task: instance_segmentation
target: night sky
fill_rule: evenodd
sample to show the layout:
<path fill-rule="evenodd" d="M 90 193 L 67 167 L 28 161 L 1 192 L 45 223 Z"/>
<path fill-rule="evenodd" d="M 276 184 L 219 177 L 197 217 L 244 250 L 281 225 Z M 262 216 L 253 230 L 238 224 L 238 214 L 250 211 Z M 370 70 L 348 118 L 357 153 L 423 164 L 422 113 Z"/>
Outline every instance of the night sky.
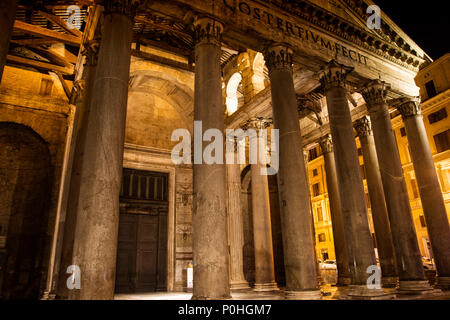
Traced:
<path fill-rule="evenodd" d="M 375 3 L 414 41 L 433 59 L 436 60 L 447 52 L 450 52 L 450 12 L 448 9 L 448 0 L 424 0 L 420 1 L 404 0 L 374 0 Z"/>

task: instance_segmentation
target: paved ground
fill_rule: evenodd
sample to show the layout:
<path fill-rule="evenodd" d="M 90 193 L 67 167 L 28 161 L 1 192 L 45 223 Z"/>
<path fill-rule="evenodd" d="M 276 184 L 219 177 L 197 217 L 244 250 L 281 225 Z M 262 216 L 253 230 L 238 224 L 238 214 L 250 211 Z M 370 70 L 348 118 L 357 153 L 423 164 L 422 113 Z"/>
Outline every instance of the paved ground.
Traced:
<path fill-rule="evenodd" d="M 125 294 L 118 294 L 115 296 L 115 300 L 190 300 L 192 296 L 192 293 L 180 292 L 157 292 L 155 293 Z M 251 291 L 244 291 L 240 292 L 233 292 L 232 294 L 233 300 L 284 300 L 283 291 L 264 293 L 258 293 Z M 435 297 L 413 296 L 397 296 L 396 300 L 450 300 L 450 291 L 445 291 L 442 296 Z M 330 286 L 324 286 L 322 289 L 324 293 L 323 300 L 336 300 L 333 296 L 338 288 Z M 394 293 L 395 290 L 390 290 Z"/>

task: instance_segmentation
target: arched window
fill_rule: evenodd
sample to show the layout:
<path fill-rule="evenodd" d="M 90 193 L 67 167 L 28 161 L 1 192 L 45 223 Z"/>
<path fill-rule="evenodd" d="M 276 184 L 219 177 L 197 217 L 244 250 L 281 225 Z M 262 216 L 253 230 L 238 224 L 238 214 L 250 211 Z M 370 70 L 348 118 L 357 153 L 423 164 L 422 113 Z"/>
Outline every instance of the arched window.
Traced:
<path fill-rule="evenodd" d="M 255 92 L 259 92 L 265 88 L 265 80 L 268 74 L 267 67 L 266 69 L 264 57 L 262 53 L 258 52 L 254 58 L 252 67 L 253 71 L 252 81 Z"/>
<path fill-rule="evenodd" d="M 235 72 L 231 77 L 228 82 L 226 89 L 226 101 L 227 111 L 228 115 L 230 115 L 237 111 L 239 104 L 239 95 L 243 95 L 238 93 L 238 88 L 241 82 L 242 78 L 241 74 L 239 72 Z"/>

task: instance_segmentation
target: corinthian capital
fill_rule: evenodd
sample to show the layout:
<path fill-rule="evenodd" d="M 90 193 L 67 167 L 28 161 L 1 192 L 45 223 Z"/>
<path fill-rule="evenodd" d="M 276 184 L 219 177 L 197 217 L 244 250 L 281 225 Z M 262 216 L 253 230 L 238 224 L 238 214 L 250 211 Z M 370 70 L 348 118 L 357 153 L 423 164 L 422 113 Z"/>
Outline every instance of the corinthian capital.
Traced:
<path fill-rule="evenodd" d="M 100 44 L 100 40 L 90 40 L 84 45 L 84 49 L 82 53 L 82 54 L 86 56 L 86 64 L 89 66 L 96 66 L 98 62 L 98 56 Z"/>
<path fill-rule="evenodd" d="M 395 106 L 402 116 L 404 120 L 410 117 L 421 115 L 421 111 L 420 98 L 416 97 L 413 97 L 409 98 L 401 98 Z"/>
<path fill-rule="evenodd" d="M 105 0 L 104 2 L 105 14 L 110 14 L 114 13 L 126 15 L 130 17 L 132 19 L 134 19 L 140 0 Z"/>
<path fill-rule="evenodd" d="M 79 80 L 74 81 L 73 87 L 70 99 L 70 104 L 76 105 L 79 102 L 83 95 L 85 89 L 86 83 L 86 81 L 81 79 Z"/>
<path fill-rule="evenodd" d="M 321 70 L 319 74 L 320 78 L 325 90 L 335 87 L 340 87 L 345 88 L 346 80 L 347 75 L 354 69 L 338 63 L 336 62 L 338 61 L 332 60 Z"/>
<path fill-rule="evenodd" d="M 358 137 L 362 138 L 365 137 L 372 135 L 372 130 L 370 118 L 367 116 L 365 116 L 360 119 L 355 121 L 354 126 L 355 129 L 357 133 Z"/>
<path fill-rule="evenodd" d="M 205 43 L 210 43 L 215 44 L 220 46 L 221 42 L 223 29 L 223 25 L 219 22 L 213 19 L 207 17 L 203 17 L 197 19 L 194 23 L 194 36 L 196 44 Z"/>
<path fill-rule="evenodd" d="M 328 134 L 320 138 L 319 143 L 320 146 L 322 150 L 323 155 L 324 154 L 333 152 L 333 147 L 331 135 Z"/>
<path fill-rule="evenodd" d="M 249 118 L 245 123 L 244 122 L 241 126 L 242 129 L 245 130 L 251 129 L 260 130 L 268 128 L 273 122 L 273 120 L 269 118 L 259 117 Z"/>
<path fill-rule="evenodd" d="M 268 67 L 269 72 L 276 69 L 287 69 L 292 71 L 293 61 L 293 50 L 286 44 L 275 44 L 270 46 L 265 49 L 264 56 L 266 63 L 267 69 Z"/>
<path fill-rule="evenodd" d="M 372 81 L 371 81 L 361 88 L 359 90 L 363 97 L 369 109 L 374 106 L 386 103 L 386 99 L 387 93 L 391 86 L 383 81 L 377 79 Z"/>

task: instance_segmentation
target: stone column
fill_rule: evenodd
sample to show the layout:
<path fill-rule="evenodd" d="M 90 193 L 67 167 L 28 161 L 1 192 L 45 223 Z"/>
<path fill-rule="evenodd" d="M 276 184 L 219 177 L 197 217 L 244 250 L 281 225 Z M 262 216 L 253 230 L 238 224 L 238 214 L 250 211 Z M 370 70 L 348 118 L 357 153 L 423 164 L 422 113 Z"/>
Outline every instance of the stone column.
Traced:
<path fill-rule="evenodd" d="M 60 250 L 60 257 L 58 272 L 54 277 L 58 277 L 56 292 L 56 299 L 67 299 L 69 294 L 69 290 L 66 284 L 67 279 L 70 275 L 66 273 L 67 268 L 72 264 L 74 240 L 78 207 L 78 201 L 81 188 L 81 178 L 83 162 L 84 149 L 87 137 L 87 128 L 90 112 L 92 93 L 94 87 L 96 70 L 98 59 L 98 53 L 100 44 L 98 40 L 92 40 L 85 44 L 85 49 L 83 53 L 86 56 L 82 79 L 76 82 L 76 97 L 74 103 L 76 106 L 78 114 L 75 127 L 74 142 L 75 145 L 70 175 L 69 190 L 64 217 L 61 217 L 60 224 L 60 230 L 63 230 L 62 243 Z"/>
<path fill-rule="evenodd" d="M 5 66 L 9 49 L 9 46 L 14 23 L 17 6 L 17 0 L 2 0 L 0 3 L 0 28 L 1 32 L 0 41 L 0 84 L 2 78 L 4 67 Z"/>
<path fill-rule="evenodd" d="M 222 161 L 222 164 L 194 164 L 193 170 L 194 178 L 193 242 L 194 272 L 193 299 L 230 299 L 229 274 L 229 263 L 227 243 L 226 191 L 226 168 Z M 221 37 L 223 26 L 216 21 L 206 18 L 201 18 L 195 21 L 195 38 L 196 42 L 195 51 L 195 87 L 194 120 L 202 122 L 202 131 L 195 134 L 202 134 L 209 129 L 217 129 L 223 133 L 224 125 L 220 58 L 221 56 Z M 203 152 L 205 145 L 193 147 L 201 147 Z"/>
<path fill-rule="evenodd" d="M 368 290 L 367 285 L 368 275 L 367 271 L 370 266 L 375 266 L 376 262 L 373 243 L 368 221 L 367 208 L 366 208 L 364 188 L 361 174 L 349 105 L 347 100 L 346 77 L 352 69 L 339 64 L 333 60 L 322 71 L 321 78 L 324 88 L 330 121 L 330 126 L 335 154 L 335 160 L 341 200 L 346 242 L 348 255 L 353 259 L 349 264 L 352 277 L 352 283 L 347 294 L 349 298 L 378 298 L 385 295 L 384 291 L 380 289 Z"/>
<path fill-rule="evenodd" d="M 383 287 L 397 287 L 398 277 L 396 267 L 396 263 L 391 230 L 386 204 L 376 149 L 369 116 L 365 116 L 355 122 L 355 128 L 361 144 L 362 149 L 368 189 L 371 205 L 372 214 L 380 262 L 382 273 L 382 279 Z"/>
<path fill-rule="evenodd" d="M 323 153 L 325 166 L 326 178 L 332 223 L 337 269 L 338 275 L 337 286 L 348 286 L 351 282 L 351 278 L 349 266 L 349 258 L 347 253 L 345 236 L 341 204 L 338 182 L 332 142 L 330 134 L 321 138 L 319 142 Z"/>
<path fill-rule="evenodd" d="M 313 228 L 313 234 L 314 254 L 314 258 L 316 262 L 315 266 L 317 277 L 317 282 L 319 287 L 326 284 L 321 274 L 321 270 L 319 261 L 317 258 L 317 251 L 316 244 L 317 246 L 316 234 L 314 216 L 313 209 L 312 205 L 310 188 L 311 186 L 309 178 L 308 155 L 308 151 L 304 150 L 303 151 L 303 155 L 305 166 L 306 178 L 308 189 L 308 196 L 310 200 L 309 202 L 311 214 L 311 220 Z"/>
<path fill-rule="evenodd" d="M 119 194 L 121 183 L 129 75 L 132 34 L 132 24 L 133 6 L 126 0 L 121 1 L 106 1 L 103 28 L 90 112 L 86 130 L 87 138 L 85 142 L 83 163 L 81 173 L 81 188 L 79 196 L 74 241 L 74 255 L 72 264 L 78 266 L 81 272 L 81 289 L 69 292 L 69 299 L 113 299 L 114 295 L 116 259 L 119 219 Z"/>
<path fill-rule="evenodd" d="M 430 147 L 421 112 L 420 102 L 416 99 L 406 99 L 396 107 L 401 113 L 406 129 L 410 150 L 412 160 L 416 176 L 429 235 L 434 258 L 438 275 L 438 287 L 445 289 L 450 289 L 450 230 L 449 223 L 443 198 Z"/>
<path fill-rule="evenodd" d="M 243 269 L 243 251 L 244 241 L 243 224 L 240 198 L 241 190 L 241 184 L 240 167 L 234 147 L 231 156 L 234 160 L 234 164 L 227 164 L 226 168 L 227 176 L 228 202 L 228 237 L 230 249 L 230 284 L 231 290 L 235 290 L 250 289 L 249 285 L 244 276 Z"/>
<path fill-rule="evenodd" d="M 391 228 L 397 264 L 397 269 L 399 277 L 399 293 L 421 293 L 432 289 L 425 277 L 418 245 L 416 233 L 414 227 L 411 210 L 401 163 L 388 106 L 386 102 L 386 97 L 388 86 L 383 82 L 376 80 L 369 83 L 360 90 L 366 102 L 371 120 L 374 137 L 385 196 Z"/>
<path fill-rule="evenodd" d="M 267 49 L 265 55 L 266 64 L 269 70 L 271 85 L 272 103 L 274 127 L 279 130 L 279 164 L 278 181 L 285 266 L 286 282 L 286 294 L 287 298 L 310 299 L 321 299 L 321 292 L 317 286 L 313 232 L 313 228 L 310 209 L 305 166 L 302 151 L 302 140 L 297 111 L 297 102 L 293 79 L 292 63 L 293 53 L 290 48 L 282 44 L 275 44 Z"/>
<path fill-rule="evenodd" d="M 265 154 L 266 150 L 260 150 L 261 147 L 266 148 L 258 140 L 258 134 L 259 130 L 268 128 L 271 122 L 262 118 L 251 119 L 244 125 L 244 130 L 253 129 L 256 135 L 249 135 L 249 145 L 257 148 L 258 159 L 253 164 L 251 158 L 251 182 L 253 227 L 255 266 L 255 278 L 254 291 L 273 291 L 278 289 L 275 279 L 274 261 L 272 235 L 270 208 L 269 190 L 266 165 L 261 163 L 259 155 Z"/>

